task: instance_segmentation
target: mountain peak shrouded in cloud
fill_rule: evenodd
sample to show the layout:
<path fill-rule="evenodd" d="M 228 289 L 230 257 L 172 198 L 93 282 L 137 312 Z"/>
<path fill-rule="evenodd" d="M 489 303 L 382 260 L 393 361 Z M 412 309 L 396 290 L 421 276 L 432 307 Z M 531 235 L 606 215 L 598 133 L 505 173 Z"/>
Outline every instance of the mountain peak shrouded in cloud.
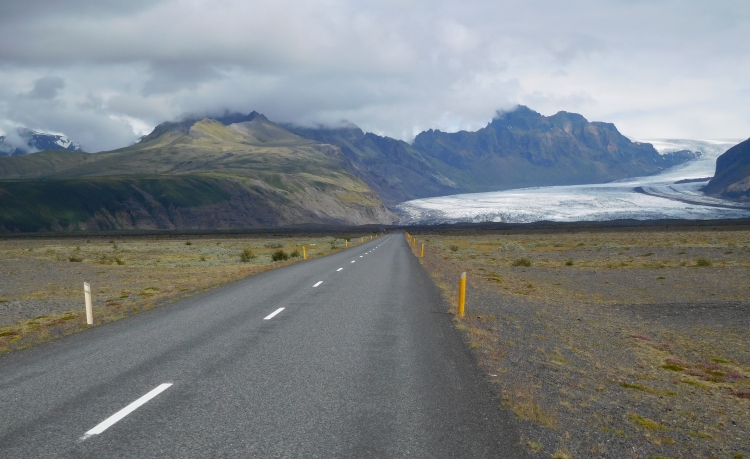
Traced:
<path fill-rule="evenodd" d="M 750 130 L 747 64 L 750 53 L 750 2 L 687 0 L 683 2 L 597 2 L 590 0 L 519 2 L 477 1 L 463 4 L 445 0 L 404 2 L 304 2 L 285 0 L 270 2 L 167 0 L 125 2 L 82 0 L 61 3 L 50 0 L 0 3 L 0 124 L 27 126 L 46 132 L 62 132 L 81 143 L 87 151 L 109 150 L 129 145 L 164 120 L 177 118 L 181 113 L 215 113 L 253 107 L 271 119 L 306 126 L 316 123 L 332 126 L 346 118 L 365 130 L 407 141 L 429 126 L 444 131 L 477 130 L 493 118 L 498 107 L 508 109 L 517 104 L 529 105 L 547 116 L 565 109 L 615 123 L 625 133 L 636 138 L 738 138 Z"/>
<path fill-rule="evenodd" d="M 17 128 L 10 131 L 11 135 L 0 135 L 0 156 L 13 156 L 49 150 L 62 150 L 78 152 L 82 151 L 80 146 L 63 135 L 59 134 L 43 133 L 23 128 Z"/>
<path fill-rule="evenodd" d="M 157 138 L 170 131 L 180 134 L 187 134 L 195 123 L 204 119 L 211 119 L 219 122 L 227 126 L 237 123 L 242 123 L 254 121 L 269 121 L 265 116 L 255 111 L 248 114 L 237 113 L 225 111 L 219 116 L 206 115 L 204 116 L 192 114 L 184 114 L 176 121 L 164 122 L 156 126 L 152 132 L 140 138 L 139 143 L 148 141 Z"/>
<path fill-rule="evenodd" d="M 650 144 L 633 142 L 621 134 L 612 123 L 590 122 L 580 114 L 561 111 L 551 116 L 545 116 L 525 106 L 518 106 L 513 109 L 497 112 L 497 116 L 482 129 L 452 132 L 430 129 L 417 134 L 413 143 L 365 132 L 357 126 L 335 127 L 307 127 L 285 124 L 285 128 L 301 137 L 338 146 L 349 161 L 349 170 L 364 180 L 389 206 L 410 199 L 459 193 L 493 191 L 520 187 L 604 182 L 635 176 L 652 174 L 696 156 L 686 151 L 662 155 Z"/>
<path fill-rule="evenodd" d="M 163 123 L 139 143 L 114 151 L 96 154 L 51 151 L 0 159 L 0 231 L 171 229 L 216 229 L 283 226 L 311 224 L 339 225 L 390 224 L 396 218 L 364 182 L 344 168 L 345 159 L 338 148 L 299 137 L 257 113 L 246 115 L 228 115 L 219 120 L 209 118 Z"/>

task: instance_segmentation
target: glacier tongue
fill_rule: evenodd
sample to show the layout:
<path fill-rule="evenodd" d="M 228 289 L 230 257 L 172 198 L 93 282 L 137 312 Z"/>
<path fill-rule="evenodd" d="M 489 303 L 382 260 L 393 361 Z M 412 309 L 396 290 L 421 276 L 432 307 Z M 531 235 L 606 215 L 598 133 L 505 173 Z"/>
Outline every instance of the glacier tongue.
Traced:
<path fill-rule="evenodd" d="M 683 150 L 700 152 L 700 158 L 669 169 L 657 175 L 627 179 L 603 184 L 543 187 L 447 196 L 414 200 L 402 203 L 397 208 L 404 224 L 431 224 L 465 222 L 493 222 L 524 223 L 540 221 L 600 221 L 620 219 L 650 220 L 655 219 L 710 219 L 750 217 L 750 206 L 706 196 L 700 190 L 714 173 L 716 157 L 738 142 L 731 141 L 669 140 L 650 141 L 660 153 Z"/>

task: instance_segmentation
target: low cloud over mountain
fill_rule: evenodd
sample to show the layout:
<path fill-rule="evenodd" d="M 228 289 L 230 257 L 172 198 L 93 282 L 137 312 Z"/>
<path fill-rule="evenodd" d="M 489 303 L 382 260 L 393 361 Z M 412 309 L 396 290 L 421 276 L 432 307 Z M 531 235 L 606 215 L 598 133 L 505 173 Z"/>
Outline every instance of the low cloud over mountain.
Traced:
<path fill-rule="evenodd" d="M 10 129 L 10 135 L 0 136 L 0 156 L 11 156 L 32 153 L 40 151 L 51 150 L 82 151 L 79 145 L 75 143 L 63 135 L 57 134 L 42 133 L 22 128 Z"/>
<path fill-rule="evenodd" d="M 446 132 L 480 129 L 492 119 L 496 110 L 526 104 L 549 116 L 563 109 L 587 114 L 590 119 L 614 122 L 625 133 L 634 138 L 737 138 L 749 131 L 747 63 L 750 52 L 750 3 L 737 1 L 711 2 L 692 0 L 682 2 L 602 1 L 591 0 L 519 2 L 475 1 L 356 2 L 336 0 L 309 2 L 282 0 L 270 2 L 167 0 L 143 1 L 33 0 L 0 3 L 0 123 L 42 132 L 63 132 L 80 143 L 85 151 L 109 150 L 130 145 L 164 119 L 174 119 L 184 113 L 219 114 L 226 108 L 236 112 L 252 107 L 281 122 L 334 124 L 346 118 L 367 131 L 407 141 L 429 127 Z"/>

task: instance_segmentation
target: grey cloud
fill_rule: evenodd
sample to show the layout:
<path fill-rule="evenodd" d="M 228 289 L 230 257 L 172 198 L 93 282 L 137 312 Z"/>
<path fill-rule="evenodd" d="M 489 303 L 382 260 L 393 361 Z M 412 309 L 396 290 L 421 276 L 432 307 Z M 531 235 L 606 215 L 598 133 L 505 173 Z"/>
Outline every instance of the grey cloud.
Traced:
<path fill-rule="evenodd" d="M 58 94 L 60 90 L 64 88 L 65 84 L 64 80 L 62 78 L 54 76 L 46 76 L 35 80 L 33 89 L 23 96 L 35 99 L 43 99 L 47 100 L 54 99 Z"/>
<path fill-rule="evenodd" d="M 546 92 L 536 91 L 525 96 L 523 100 L 524 104 L 531 107 L 549 106 L 552 105 L 563 107 L 569 107 L 564 111 L 581 111 L 582 108 L 595 104 L 596 100 L 592 95 L 585 92 L 579 92 L 563 95 L 555 94 L 551 92 Z"/>
<path fill-rule="evenodd" d="M 478 1 L 470 3 L 440 0 L 362 2 L 343 0 L 250 2 L 183 0 L 144 1 L 32 0 L 25 2 L 0 2 L 0 120 L 64 133 L 93 151 L 129 144 L 146 127 L 185 113 L 215 113 L 257 110 L 278 121 L 336 123 L 345 118 L 367 129 L 409 140 L 417 129 L 436 128 L 447 130 L 476 128 L 490 120 L 496 111 L 522 102 L 548 115 L 560 110 L 578 111 L 590 119 L 611 121 L 628 129 L 632 137 L 746 137 L 750 129 L 750 84 L 745 76 L 750 74 L 750 3 L 743 1 L 664 0 Z"/>
<path fill-rule="evenodd" d="M 20 134 L 17 126 L 8 123 L 0 122 L 0 136 L 3 137 L 2 142 L 0 145 L 0 150 L 5 151 L 12 151 L 17 148 L 25 151 L 29 150 L 26 139 L 23 138 Z"/>
<path fill-rule="evenodd" d="M 63 2 L 56 0 L 24 0 L 22 1 L 8 1 L 0 2 L 0 23 L 14 23 L 44 16 L 62 17 L 79 16 L 83 15 L 100 17 L 105 16 L 116 16 L 124 14 L 131 14 L 153 6 L 160 2 L 156 0 L 99 0 L 95 1 L 87 0 L 67 0 Z"/>
<path fill-rule="evenodd" d="M 574 36 L 567 39 L 565 43 L 554 43 L 551 52 L 562 64 L 567 64 L 579 58 L 586 58 L 598 53 L 602 53 L 606 51 L 606 47 L 598 40 L 592 37 L 584 36 Z"/>
<path fill-rule="evenodd" d="M 191 89 L 202 83 L 208 82 L 212 80 L 220 79 L 223 75 L 213 66 L 200 63 L 184 62 L 160 62 L 151 66 L 151 77 L 145 82 L 141 91 L 142 95 L 147 96 L 157 94 L 170 94 L 185 89 Z"/>

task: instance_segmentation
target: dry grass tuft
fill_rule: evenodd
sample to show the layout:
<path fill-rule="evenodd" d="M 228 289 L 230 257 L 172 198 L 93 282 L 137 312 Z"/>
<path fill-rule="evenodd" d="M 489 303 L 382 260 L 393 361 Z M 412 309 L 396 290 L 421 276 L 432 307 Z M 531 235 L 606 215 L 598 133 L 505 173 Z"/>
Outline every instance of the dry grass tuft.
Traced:
<path fill-rule="evenodd" d="M 664 431 L 668 430 L 667 427 L 660 424 L 652 420 L 638 415 L 632 412 L 629 416 L 637 425 L 643 429 L 651 431 Z"/>
<path fill-rule="evenodd" d="M 521 419 L 528 420 L 537 425 L 544 426 L 551 429 L 557 429 L 558 425 L 558 416 L 556 411 L 544 408 L 539 402 L 537 397 L 529 388 L 517 388 L 513 390 L 504 390 L 503 395 L 504 403 L 511 408 L 516 415 Z"/>
<path fill-rule="evenodd" d="M 551 456 L 552 459 L 572 459 L 572 455 L 570 453 L 567 449 L 557 449 Z"/>

